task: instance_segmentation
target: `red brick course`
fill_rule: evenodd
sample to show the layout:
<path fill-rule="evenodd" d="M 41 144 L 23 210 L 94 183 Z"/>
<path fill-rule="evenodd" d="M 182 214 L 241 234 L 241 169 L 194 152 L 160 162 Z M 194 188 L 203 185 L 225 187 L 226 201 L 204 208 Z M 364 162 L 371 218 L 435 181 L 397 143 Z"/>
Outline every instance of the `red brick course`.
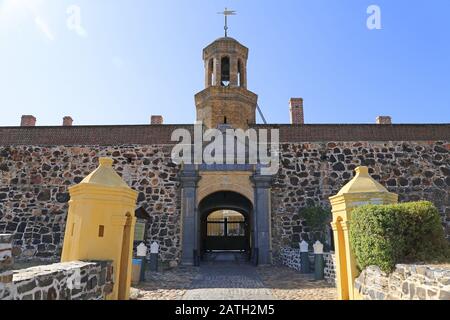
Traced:
<path fill-rule="evenodd" d="M 0 145 L 116 145 L 143 144 L 147 145 L 164 144 L 176 144 L 171 139 L 172 132 L 176 129 L 183 128 L 190 130 L 193 137 L 193 125 L 119 125 L 117 126 L 97 126 L 49 127 L 0 127 Z M 365 124 L 322 124 L 282 125 L 255 125 L 251 127 L 258 129 L 280 129 L 280 142 L 349 141 L 432 141 L 441 140 L 446 141 L 450 140 L 450 124 L 403 124 L 387 125 Z"/>

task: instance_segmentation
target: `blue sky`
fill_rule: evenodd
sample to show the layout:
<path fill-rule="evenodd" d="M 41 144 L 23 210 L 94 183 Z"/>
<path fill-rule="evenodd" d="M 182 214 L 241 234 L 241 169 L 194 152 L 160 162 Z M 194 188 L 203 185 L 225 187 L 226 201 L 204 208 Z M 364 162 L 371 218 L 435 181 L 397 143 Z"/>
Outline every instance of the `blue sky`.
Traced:
<path fill-rule="evenodd" d="M 258 94 L 261 107 L 269 123 L 289 123 L 288 101 L 290 97 L 303 97 L 305 101 L 305 122 L 310 123 L 374 123 L 376 115 L 392 115 L 394 123 L 441 123 L 450 121 L 450 1 L 367 0 L 190 0 L 0 0 L 0 126 L 19 125 L 21 114 L 34 114 L 38 119 L 38 125 L 60 125 L 64 115 L 72 115 L 75 124 L 147 124 L 151 114 L 163 114 L 166 123 L 193 123 L 195 119 L 194 94 L 203 89 L 204 74 L 202 56 L 202 48 L 223 34 L 223 18 L 215 13 L 226 6 L 238 11 L 238 15 L 230 18 L 230 35 L 249 47 L 248 88 Z M 381 10 L 382 30 L 369 30 L 366 25 L 367 6 L 377 4 Z M 74 30 L 67 27 L 69 5 L 80 7 L 82 29 Z"/>

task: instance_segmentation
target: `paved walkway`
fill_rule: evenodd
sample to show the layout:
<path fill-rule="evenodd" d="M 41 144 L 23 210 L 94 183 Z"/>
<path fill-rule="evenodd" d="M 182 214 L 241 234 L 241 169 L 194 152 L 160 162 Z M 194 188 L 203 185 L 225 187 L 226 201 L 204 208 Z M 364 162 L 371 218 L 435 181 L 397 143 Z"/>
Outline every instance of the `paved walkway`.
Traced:
<path fill-rule="evenodd" d="M 267 289 L 258 274 L 255 270 L 256 268 L 246 263 L 242 264 L 231 262 L 222 262 L 218 263 L 213 263 L 201 266 L 199 272 L 192 282 L 191 286 L 183 296 L 183 300 L 270 300 L 274 299 L 270 289 Z"/>
<path fill-rule="evenodd" d="M 244 262 L 221 261 L 204 263 L 199 267 L 181 267 L 163 272 L 147 272 L 147 281 L 132 289 L 131 298 L 141 300 L 273 300 L 336 300 L 336 289 L 332 286 L 323 281 L 313 281 L 310 275 L 304 275 L 294 270 L 281 266 L 255 267 Z"/>

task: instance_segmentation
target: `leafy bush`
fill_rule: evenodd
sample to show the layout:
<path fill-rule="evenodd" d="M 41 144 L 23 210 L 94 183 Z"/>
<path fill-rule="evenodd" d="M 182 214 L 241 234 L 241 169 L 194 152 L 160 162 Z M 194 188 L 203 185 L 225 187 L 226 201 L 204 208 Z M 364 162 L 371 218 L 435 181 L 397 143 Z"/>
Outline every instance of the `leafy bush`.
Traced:
<path fill-rule="evenodd" d="M 324 231 L 326 226 L 331 220 L 331 211 L 320 207 L 308 207 L 300 210 L 299 217 L 304 220 L 309 228 L 314 231 Z"/>
<path fill-rule="evenodd" d="M 301 209 L 299 213 L 300 218 L 305 221 L 306 225 L 310 230 L 311 232 L 309 241 L 311 246 L 316 240 L 321 241 L 328 249 L 325 236 L 327 230 L 326 227 L 331 221 L 331 211 L 320 207 L 311 206 Z"/>
<path fill-rule="evenodd" d="M 397 263 L 426 262 L 441 262 L 450 260 L 450 251 L 449 244 L 445 238 L 440 216 L 435 206 L 431 202 L 422 201 L 390 205 L 367 205 L 356 208 L 352 213 L 352 221 L 350 229 L 350 238 L 358 266 L 361 270 L 370 265 L 376 265 L 386 272 L 391 272 Z"/>

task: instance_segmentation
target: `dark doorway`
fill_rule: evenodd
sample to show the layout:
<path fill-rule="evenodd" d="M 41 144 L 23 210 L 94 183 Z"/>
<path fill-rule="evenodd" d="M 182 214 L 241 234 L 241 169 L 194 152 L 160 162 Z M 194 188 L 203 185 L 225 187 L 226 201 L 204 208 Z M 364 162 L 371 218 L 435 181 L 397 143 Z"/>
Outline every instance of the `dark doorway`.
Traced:
<path fill-rule="evenodd" d="M 237 211 L 229 210 L 218 210 L 209 214 L 206 222 L 207 226 L 205 246 L 205 251 L 225 251 L 229 250 L 246 251 L 248 250 L 248 223 L 243 215 Z"/>
<path fill-rule="evenodd" d="M 206 197 L 199 203 L 199 211 L 201 219 L 201 238 L 201 254 L 203 258 L 205 253 L 218 252 L 240 252 L 249 254 L 252 246 L 252 226 L 250 218 L 253 210 L 251 202 L 245 197 L 237 193 L 228 191 L 217 192 Z"/>

